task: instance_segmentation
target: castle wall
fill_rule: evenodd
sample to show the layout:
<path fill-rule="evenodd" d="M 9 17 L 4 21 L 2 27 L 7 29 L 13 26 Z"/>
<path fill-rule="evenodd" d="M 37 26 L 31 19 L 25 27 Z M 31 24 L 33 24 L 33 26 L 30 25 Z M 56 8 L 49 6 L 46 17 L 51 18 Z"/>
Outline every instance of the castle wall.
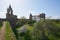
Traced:
<path fill-rule="evenodd" d="M 29 19 L 38 21 L 43 18 L 44 20 L 46 15 L 44 14 L 46 13 L 42 13 L 39 15 L 32 15 L 31 13 Z"/>
<path fill-rule="evenodd" d="M 3 24 L 4 21 L 6 21 L 6 19 L 4 19 L 0 18 L 0 24 Z"/>

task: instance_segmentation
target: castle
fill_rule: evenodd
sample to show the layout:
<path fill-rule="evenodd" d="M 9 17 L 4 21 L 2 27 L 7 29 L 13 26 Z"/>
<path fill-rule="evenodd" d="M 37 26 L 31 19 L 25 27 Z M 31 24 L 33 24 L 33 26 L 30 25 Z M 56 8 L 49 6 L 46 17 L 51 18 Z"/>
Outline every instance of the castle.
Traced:
<path fill-rule="evenodd" d="M 8 8 L 7 7 L 6 19 L 1 19 L 0 17 L 0 23 L 2 23 L 4 21 L 9 21 L 11 26 L 12 26 L 13 29 L 16 25 L 16 22 L 21 19 L 18 19 L 16 15 L 13 14 L 13 10 L 10 4 Z M 46 19 L 45 18 L 45 14 L 43 13 L 39 14 L 41 15 L 34 15 L 34 17 L 31 13 L 29 19 L 26 20 L 34 20 L 38 21 L 42 18 Z"/>
<path fill-rule="evenodd" d="M 38 15 L 34 15 L 30 14 L 30 18 L 28 18 L 34 20 L 38 21 L 42 18 L 45 19 L 45 13 L 42 13 Z"/>
<path fill-rule="evenodd" d="M 13 15 L 13 11 L 11 7 L 11 6 L 10 4 L 8 9 L 7 7 L 6 19 L 6 20 L 10 22 L 11 26 L 14 28 L 16 24 L 17 20 L 17 16 L 15 15 Z"/>
<path fill-rule="evenodd" d="M 8 8 L 7 7 L 6 18 L 4 18 L 6 19 L 0 18 L 0 24 L 2 24 L 4 20 L 5 21 L 9 21 L 12 28 L 15 28 L 16 24 L 17 21 L 21 19 L 18 19 L 16 15 L 13 14 L 13 10 L 10 4 Z M 29 19 L 25 19 L 28 20 L 34 20 L 38 21 L 42 18 L 45 19 L 45 15 L 46 17 L 45 13 L 41 13 L 38 15 L 33 15 L 30 13 Z M 60 19 L 49 19 L 51 20 L 60 21 Z"/>
<path fill-rule="evenodd" d="M 8 9 L 7 7 L 6 19 L 0 19 L 0 24 L 2 24 L 4 20 L 5 21 L 9 21 L 9 22 L 13 29 L 16 25 L 17 20 L 17 16 L 15 15 L 13 15 L 13 10 L 10 4 Z"/>

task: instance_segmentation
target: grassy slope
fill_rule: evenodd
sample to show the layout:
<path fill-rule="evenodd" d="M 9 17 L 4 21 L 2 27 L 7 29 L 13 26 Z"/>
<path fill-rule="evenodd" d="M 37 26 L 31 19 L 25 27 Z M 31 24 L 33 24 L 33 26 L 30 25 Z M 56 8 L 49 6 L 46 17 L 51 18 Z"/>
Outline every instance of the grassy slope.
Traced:
<path fill-rule="evenodd" d="M 0 27 L 1 29 L 1 25 Z"/>
<path fill-rule="evenodd" d="M 28 34 L 26 35 L 31 34 L 29 33 L 33 30 L 33 26 L 29 26 L 27 23 L 25 26 L 27 29 L 28 31 L 29 29 L 29 32 L 23 35 L 25 35 Z M 17 28 L 19 39 L 20 40 L 25 40 L 24 36 L 22 37 L 21 38 L 20 33 L 21 27 L 19 28 Z M 29 39 L 28 38 L 29 37 L 28 35 L 27 37 L 28 40 L 31 40 Z M 23 24 L 22 28 L 24 26 Z"/>
<path fill-rule="evenodd" d="M 1 30 L 1 25 L 0 28 Z"/>
<path fill-rule="evenodd" d="M 33 26 L 29 26 L 28 24 L 25 25 L 27 29 L 28 30 L 32 31 L 34 27 Z M 22 28 L 17 28 L 17 30 L 20 30 Z M 23 26 L 24 26 L 24 25 L 23 24 Z"/>
<path fill-rule="evenodd" d="M 16 38 L 11 28 L 9 23 L 7 22 L 6 21 L 5 33 L 5 40 L 16 40 Z"/>
<path fill-rule="evenodd" d="M 1 31 L 1 27 L 0 25 L 0 29 Z"/>

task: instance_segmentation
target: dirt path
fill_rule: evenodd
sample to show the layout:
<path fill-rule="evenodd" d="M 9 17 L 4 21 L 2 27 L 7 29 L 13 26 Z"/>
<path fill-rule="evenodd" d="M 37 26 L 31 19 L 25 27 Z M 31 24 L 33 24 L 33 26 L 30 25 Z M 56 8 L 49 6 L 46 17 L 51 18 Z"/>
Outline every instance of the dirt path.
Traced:
<path fill-rule="evenodd" d="M 5 22 L 3 22 L 3 25 L 0 31 L 0 40 L 4 40 L 5 28 Z"/>

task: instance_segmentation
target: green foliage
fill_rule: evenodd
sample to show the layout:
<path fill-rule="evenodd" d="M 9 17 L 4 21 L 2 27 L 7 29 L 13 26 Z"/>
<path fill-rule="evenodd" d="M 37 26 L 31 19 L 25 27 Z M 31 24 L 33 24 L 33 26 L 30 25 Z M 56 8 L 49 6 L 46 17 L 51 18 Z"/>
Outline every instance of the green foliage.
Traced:
<path fill-rule="evenodd" d="M 20 30 L 21 27 L 25 25 L 27 29 L 28 30 L 24 33 L 19 33 L 20 31 L 18 31 L 18 33 L 19 40 L 60 40 L 60 21 L 58 22 L 53 20 L 49 20 L 48 18 L 48 20 L 42 19 L 39 21 L 38 22 L 31 20 L 26 21 L 24 18 L 22 21 L 21 19 L 18 23 L 19 27 L 22 23 L 22 26 L 19 28 L 17 29 Z M 21 24 L 20 25 L 20 23 L 21 23 Z M 21 35 L 22 35 L 22 36 L 21 37 Z"/>
<path fill-rule="evenodd" d="M 19 21 L 18 19 L 17 26 L 18 28 L 26 24 L 30 24 L 28 25 L 33 26 L 36 21 L 32 20 L 24 19 L 20 19 Z"/>
<path fill-rule="evenodd" d="M 0 30 L 2 26 L 2 23 L 0 23 Z"/>
<path fill-rule="evenodd" d="M 30 34 L 33 29 L 33 27 L 28 25 L 27 25 L 23 25 L 23 26 L 19 28 L 18 29 L 18 34 L 19 40 L 27 40 L 31 40 L 31 34 Z M 19 32 L 23 29 L 20 29 L 24 27 L 25 26 L 26 30 L 26 32 Z M 23 38 L 24 39 L 22 39 L 22 38 Z"/>
<path fill-rule="evenodd" d="M 17 26 L 18 27 L 20 27 L 27 23 L 27 20 L 25 19 L 20 19 L 19 21 L 18 19 Z"/>
<path fill-rule="evenodd" d="M 34 20 L 28 20 L 28 22 L 27 23 L 31 26 L 33 26 L 36 21 Z"/>
<path fill-rule="evenodd" d="M 28 29 L 24 36 L 25 40 L 31 40 L 31 38 L 30 31 Z"/>
<path fill-rule="evenodd" d="M 58 24 L 55 22 L 51 20 L 43 20 L 45 19 L 41 20 L 35 23 L 34 26 L 34 30 L 32 32 L 32 40 L 60 40 L 59 36 L 60 38 L 60 24 Z"/>
<path fill-rule="evenodd" d="M 1 25 L 0 28 L 1 30 Z"/>
<path fill-rule="evenodd" d="M 2 26 L 2 23 L 0 23 L 0 26 Z"/>

